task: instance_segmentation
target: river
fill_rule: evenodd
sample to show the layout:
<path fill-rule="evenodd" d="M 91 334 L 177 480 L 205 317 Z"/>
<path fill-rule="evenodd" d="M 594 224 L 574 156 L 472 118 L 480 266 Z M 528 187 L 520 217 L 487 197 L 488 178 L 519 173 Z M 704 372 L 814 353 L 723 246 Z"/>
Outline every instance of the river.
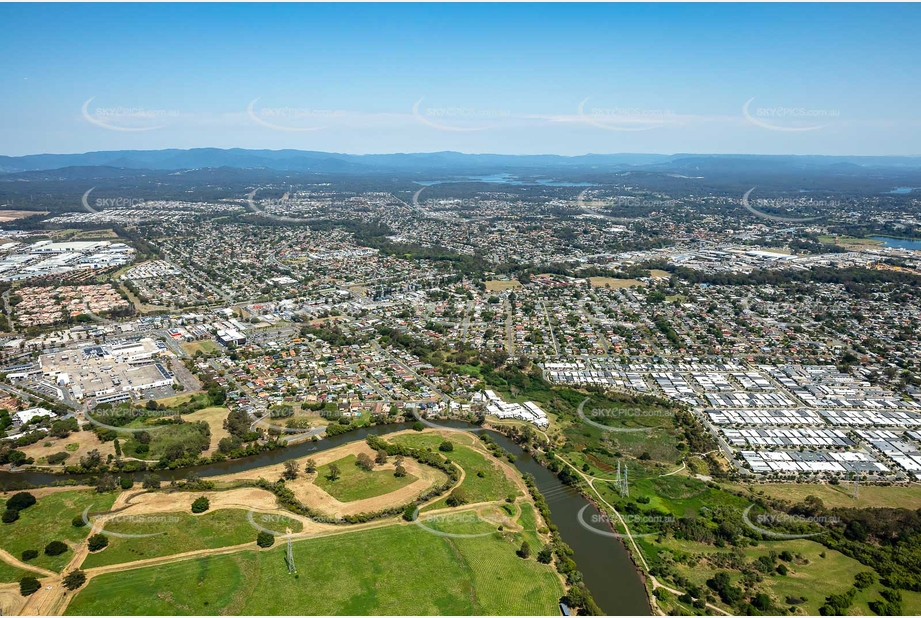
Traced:
<path fill-rule="evenodd" d="M 600 512 L 573 488 L 565 485 L 552 473 L 538 463 L 516 444 L 497 432 L 488 432 L 502 448 L 516 455 L 515 466 L 520 472 L 530 474 L 547 501 L 553 522 L 558 527 L 560 536 L 574 550 L 574 559 L 596 602 L 607 615 L 650 615 L 645 588 L 625 548 L 619 539 L 592 532 L 578 522 L 579 513 L 584 507 L 583 521 L 589 522 L 603 519 Z M 176 470 L 158 470 L 152 471 L 165 481 L 184 479 L 194 470 L 201 478 L 242 472 L 273 465 L 360 440 L 370 434 L 383 435 L 412 428 L 408 422 L 362 429 L 314 442 L 306 442 L 244 458 Z M 95 475 L 60 475 L 31 471 L 13 472 L 1 471 L 0 476 L 0 489 L 15 489 L 27 484 L 35 486 L 46 486 L 68 479 L 83 480 Z M 457 430 L 475 427 L 466 422 L 454 421 L 443 423 Z M 146 472 L 134 473 L 135 480 L 140 482 Z"/>
<path fill-rule="evenodd" d="M 886 247 L 907 249 L 914 250 L 921 250 L 921 241 L 902 238 L 898 238 L 885 236 L 870 236 L 869 238 L 883 242 Z"/>

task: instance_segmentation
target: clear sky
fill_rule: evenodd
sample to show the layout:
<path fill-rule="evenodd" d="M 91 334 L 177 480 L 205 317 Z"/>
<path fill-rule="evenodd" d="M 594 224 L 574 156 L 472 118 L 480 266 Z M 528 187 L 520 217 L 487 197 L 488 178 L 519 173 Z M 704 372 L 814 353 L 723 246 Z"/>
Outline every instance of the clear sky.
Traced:
<path fill-rule="evenodd" d="M 456 151 L 520 154 L 663 153 L 921 154 L 921 6 L 909 4 L 623 5 L 582 4 L 435 5 L 207 4 L 165 5 L 1 4 L 0 9 L 0 154 L 65 153 L 99 150 L 208 147 L 287 148 L 356 153 Z"/>

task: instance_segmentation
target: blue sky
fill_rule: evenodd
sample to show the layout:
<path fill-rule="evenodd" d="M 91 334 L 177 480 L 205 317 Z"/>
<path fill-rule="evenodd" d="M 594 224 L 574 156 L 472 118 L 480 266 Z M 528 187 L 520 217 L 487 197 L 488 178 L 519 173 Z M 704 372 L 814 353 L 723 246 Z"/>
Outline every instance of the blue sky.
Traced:
<path fill-rule="evenodd" d="M 912 4 L 614 5 L 507 4 L 165 5 L 2 4 L 0 48 L 0 154 L 198 147 L 292 148 L 357 153 L 451 151 L 519 154 L 649 152 L 804 154 L 921 154 L 921 68 L 921 7 Z"/>

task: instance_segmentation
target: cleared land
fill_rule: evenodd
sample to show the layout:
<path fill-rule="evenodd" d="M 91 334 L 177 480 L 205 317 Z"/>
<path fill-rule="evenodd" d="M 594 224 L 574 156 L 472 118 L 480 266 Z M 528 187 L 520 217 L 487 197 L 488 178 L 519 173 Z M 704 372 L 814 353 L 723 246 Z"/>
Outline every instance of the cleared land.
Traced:
<path fill-rule="evenodd" d="M 477 538 L 450 538 L 433 534 L 416 525 L 406 524 L 295 542 L 294 549 L 297 576 L 287 573 L 284 545 L 265 551 L 246 551 L 94 577 L 66 609 L 69 615 L 111 614 L 152 615 L 185 614 L 275 615 L 407 615 L 555 615 L 563 587 L 551 567 L 515 556 L 522 535 L 508 531 Z"/>
<path fill-rule="evenodd" d="M 303 504 L 320 510 L 327 514 L 343 516 L 380 510 L 409 503 L 431 486 L 444 483 L 448 478 L 441 471 L 418 463 L 410 458 L 405 458 L 404 465 L 409 475 L 415 476 L 417 480 L 394 491 L 368 498 L 345 502 L 340 501 L 325 491 L 314 482 L 316 473 L 309 475 L 304 472 L 304 463 L 311 458 L 321 467 L 350 455 L 355 456 L 362 452 L 367 453 L 373 458 L 375 454 L 364 441 L 352 443 L 333 449 L 297 459 L 300 474 L 294 480 L 286 481 L 286 485 Z M 250 471 L 210 478 L 217 482 L 230 482 L 242 479 L 250 479 L 255 480 L 261 477 L 272 480 L 281 478 L 284 469 L 282 464 Z M 392 475 L 394 457 L 389 459 L 388 464 L 376 466 L 376 470 L 389 470 Z"/>
<path fill-rule="evenodd" d="M 61 452 L 69 453 L 69 457 L 60 466 L 79 464 L 79 459 L 93 449 L 98 450 L 104 461 L 110 453 L 114 456 L 114 442 L 101 442 L 93 431 L 77 431 L 64 438 L 55 438 L 50 436 L 31 445 L 18 449 L 35 459 L 37 465 L 49 465 L 44 459 L 53 454 Z"/>
<path fill-rule="evenodd" d="M 184 343 L 180 346 L 185 352 L 191 356 L 194 356 L 196 352 L 200 351 L 204 354 L 219 352 L 220 350 L 219 346 L 212 340 L 208 339 L 201 340 Z"/>
<path fill-rule="evenodd" d="M 827 484 L 786 484 L 759 484 L 751 486 L 756 494 L 762 492 L 766 495 L 795 503 L 803 501 L 806 497 L 812 495 L 820 498 L 827 507 L 863 508 L 880 507 L 921 509 L 921 485 L 897 486 L 889 486 L 861 485 L 858 490 L 858 498 L 853 497 L 854 489 L 852 484 L 831 485 Z M 727 484 L 727 487 L 748 492 L 750 486 Z"/>
<path fill-rule="evenodd" d="M 886 244 L 882 241 L 868 238 L 862 238 L 847 236 L 820 235 L 818 238 L 820 242 L 832 244 L 836 244 L 843 247 L 854 248 L 878 248 Z"/>
<path fill-rule="evenodd" d="M 606 277 L 590 277 L 589 280 L 590 284 L 594 287 L 618 289 L 636 286 L 644 286 L 644 283 L 636 279 L 625 279 Z"/>
<path fill-rule="evenodd" d="M 216 451 L 220 440 L 230 435 L 223 425 L 229 413 L 229 409 L 224 407 L 209 407 L 181 417 L 187 422 L 191 422 L 204 421 L 208 423 L 211 434 L 210 446 L 202 455 L 209 456 Z"/>
<path fill-rule="evenodd" d="M 0 222 L 8 222 L 36 215 L 47 215 L 49 211 L 34 211 L 18 210 L 2 209 L 0 212 Z"/>
<path fill-rule="evenodd" d="M 396 477 L 393 469 L 378 469 L 367 471 L 356 465 L 357 459 L 356 455 L 349 455 L 343 458 L 322 466 L 318 470 L 314 483 L 326 492 L 341 502 L 349 502 L 366 499 L 394 492 L 414 482 L 417 478 L 409 474 L 403 477 Z M 335 480 L 330 480 L 329 475 L 330 467 L 333 463 L 340 469 L 340 477 Z"/>
<path fill-rule="evenodd" d="M 517 289 L 523 287 L 517 279 L 510 280 L 490 280 L 485 282 L 486 289 L 490 291 L 503 291 L 511 289 Z"/>

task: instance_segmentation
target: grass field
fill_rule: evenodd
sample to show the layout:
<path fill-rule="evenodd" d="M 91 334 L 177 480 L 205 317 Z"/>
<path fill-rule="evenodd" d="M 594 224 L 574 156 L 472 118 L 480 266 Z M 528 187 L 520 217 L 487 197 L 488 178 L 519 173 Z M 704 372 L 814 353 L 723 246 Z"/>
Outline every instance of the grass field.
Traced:
<path fill-rule="evenodd" d="M 28 575 L 37 576 L 35 573 L 21 569 L 8 564 L 6 562 L 0 561 L 0 583 L 5 583 L 18 582 L 23 577 Z"/>
<path fill-rule="evenodd" d="M 490 280 L 485 282 L 486 289 L 490 291 L 503 291 L 511 289 L 517 289 L 523 287 L 517 279 L 510 280 Z"/>
<path fill-rule="evenodd" d="M 374 497 L 390 493 L 408 485 L 418 479 L 414 476 L 409 474 L 403 477 L 396 477 L 392 470 L 378 470 L 366 471 L 356 465 L 357 459 L 355 455 L 351 455 L 319 467 L 314 484 L 341 502 L 350 502 Z M 341 477 L 332 482 L 328 477 L 329 466 L 335 464 L 340 468 Z"/>
<path fill-rule="evenodd" d="M 635 286 L 644 286 L 644 283 L 635 279 L 623 279 L 607 277 L 590 277 L 589 282 L 593 287 L 619 289 Z"/>
<path fill-rule="evenodd" d="M 125 538 L 109 536 L 109 546 L 100 552 L 88 555 L 82 566 L 88 568 L 129 562 L 197 550 L 231 546 L 255 541 L 258 531 L 248 522 L 246 510 L 221 509 L 195 516 L 188 513 L 176 512 L 133 516 L 107 523 L 103 530 L 123 534 L 162 534 L 141 538 Z M 292 532 L 298 532 L 303 528 L 299 521 L 281 516 L 254 513 L 253 518 L 256 523 L 268 529 L 283 532 L 290 528 Z"/>
<path fill-rule="evenodd" d="M 860 238 L 848 236 L 842 236 L 820 235 L 818 238 L 819 242 L 831 244 L 836 244 L 843 247 L 854 248 L 878 248 L 886 244 L 882 241 L 868 238 Z"/>
<path fill-rule="evenodd" d="M 551 567 L 515 556 L 521 536 L 513 534 L 458 539 L 434 535 L 414 525 L 397 525 L 293 543 L 297 575 L 286 572 L 284 545 L 265 552 L 243 552 L 94 577 L 69 605 L 66 612 L 71 615 L 125 614 L 130 615 L 220 614 L 241 615 L 555 615 L 563 587 Z"/>
<path fill-rule="evenodd" d="M 853 486 L 844 484 L 839 485 L 819 484 L 758 484 L 752 486 L 757 494 L 763 491 L 765 495 L 795 503 L 800 502 L 810 495 L 820 498 L 827 507 L 845 507 L 862 508 L 879 507 L 902 508 L 916 510 L 921 508 L 921 485 L 899 486 L 883 486 L 863 485 L 859 487 L 857 500 L 853 496 Z M 748 485 L 726 483 L 727 487 L 748 492 Z"/>
<path fill-rule="evenodd" d="M 71 523 L 74 517 L 80 515 L 88 505 L 91 512 L 109 510 L 115 499 L 116 493 L 99 494 L 93 491 L 82 490 L 53 493 L 39 498 L 36 504 L 20 512 L 20 519 L 10 524 L 0 524 L 0 546 L 18 559 L 24 550 L 33 549 L 39 551 L 39 556 L 29 562 L 34 565 L 59 572 L 73 556 L 72 548 L 59 556 L 46 556 L 43 550 L 48 543 L 55 540 L 62 541 L 72 546 L 83 541 L 89 531 L 89 526 L 75 527 Z M 8 493 L 5 498 L 11 497 Z"/>
<path fill-rule="evenodd" d="M 518 489 L 495 462 L 490 460 L 492 456 L 487 456 L 455 442 L 455 451 L 445 454 L 466 472 L 464 480 L 460 486 L 469 503 L 503 500 L 508 496 L 519 494 Z M 445 438 L 436 434 L 403 434 L 392 438 L 393 442 L 419 448 L 431 447 L 434 451 Z M 445 506 L 446 496 L 425 509 L 427 510 L 441 508 Z"/>
<path fill-rule="evenodd" d="M 185 393 L 155 400 L 162 406 L 169 407 L 174 407 L 184 403 L 190 402 L 194 399 L 203 400 L 203 401 L 207 399 L 207 393 L 200 391 L 197 392 Z"/>
<path fill-rule="evenodd" d="M 194 356 L 196 352 L 200 351 L 204 354 L 219 352 L 221 348 L 212 340 L 207 339 L 203 340 L 194 341 L 181 344 L 181 348 L 190 356 Z"/>

